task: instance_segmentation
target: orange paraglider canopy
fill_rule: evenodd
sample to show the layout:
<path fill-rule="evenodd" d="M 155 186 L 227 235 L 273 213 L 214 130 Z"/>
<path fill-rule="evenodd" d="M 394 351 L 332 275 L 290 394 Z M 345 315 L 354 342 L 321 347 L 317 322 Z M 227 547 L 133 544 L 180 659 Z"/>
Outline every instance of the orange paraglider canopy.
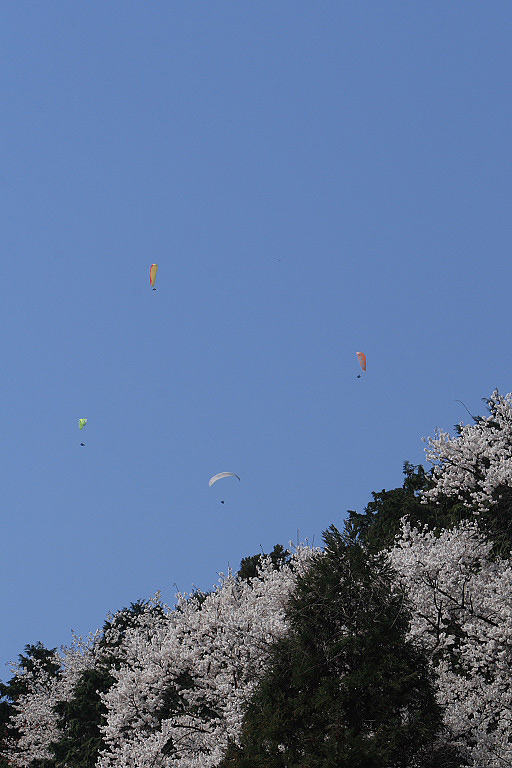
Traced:
<path fill-rule="evenodd" d="M 150 285 L 153 287 L 155 283 L 158 266 L 157 264 L 152 264 L 150 268 Z"/>
<path fill-rule="evenodd" d="M 362 370 L 366 372 L 366 355 L 362 352 L 356 352 Z"/>

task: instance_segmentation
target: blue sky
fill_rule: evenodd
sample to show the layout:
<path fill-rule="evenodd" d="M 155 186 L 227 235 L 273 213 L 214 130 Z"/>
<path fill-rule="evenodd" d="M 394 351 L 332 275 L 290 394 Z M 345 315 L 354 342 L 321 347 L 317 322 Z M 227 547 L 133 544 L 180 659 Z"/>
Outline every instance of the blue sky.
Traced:
<path fill-rule="evenodd" d="M 298 537 L 317 543 L 330 523 L 341 525 L 347 508 L 362 511 L 374 491 L 401 485 L 403 461 L 423 462 L 422 437 L 468 417 L 457 397 L 475 413 L 494 388 L 511 391 L 511 135 L 512 7 L 509 2 L 308 2 L 301 0 L 234 2 L 33 2 L 4 4 L 0 29 L 2 279 L 0 283 L 2 520 L 0 678 L 11 676 L 5 664 L 38 639 L 51 647 L 71 642 L 71 629 L 84 634 L 101 626 L 107 613 L 160 590 L 171 604 L 176 589 L 209 588 L 229 563 L 236 569 L 242 557 Z M 242 477 L 207 487 L 210 475 L 231 470 Z M 366 352 L 369 370 L 359 380 L 356 350 Z M 149 287 L 149 265 L 159 263 L 156 293 Z M 89 418 L 85 432 L 78 432 L 79 417 Z"/>

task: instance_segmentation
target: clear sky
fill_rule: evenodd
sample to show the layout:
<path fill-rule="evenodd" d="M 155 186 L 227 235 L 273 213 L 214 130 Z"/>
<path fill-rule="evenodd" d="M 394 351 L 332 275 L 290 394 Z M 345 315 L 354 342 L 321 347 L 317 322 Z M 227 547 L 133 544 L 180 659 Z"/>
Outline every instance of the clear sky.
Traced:
<path fill-rule="evenodd" d="M 269 0 L 31 2 L 19 0 L 2 5 L 0 29 L 1 242 L 0 323 L 2 349 L 0 631 L 0 679 L 11 676 L 5 663 L 38 639 L 51 647 L 71 642 L 71 630 L 84 634 L 101 626 L 107 613 L 160 590 L 170 604 L 177 590 L 208 589 L 229 565 L 237 569 L 241 558 L 290 539 L 321 543 L 321 533 L 331 522 L 341 526 L 347 509 L 363 510 L 372 492 L 401 485 L 403 461 L 423 462 L 423 436 L 469 418 L 456 397 L 481 414 L 483 396 L 512 390 L 510 344 L 512 336 L 512 176 L 512 5 L 508 2 Z M 211 474 L 231 470 L 241 476 L 207 487 Z M 366 352 L 369 370 L 359 378 L 356 351 Z M 158 262 L 157 292 L 149 287 L 149 266 Z M 78 418 L 89 418 L 84 432 L 78 430 Z"/>

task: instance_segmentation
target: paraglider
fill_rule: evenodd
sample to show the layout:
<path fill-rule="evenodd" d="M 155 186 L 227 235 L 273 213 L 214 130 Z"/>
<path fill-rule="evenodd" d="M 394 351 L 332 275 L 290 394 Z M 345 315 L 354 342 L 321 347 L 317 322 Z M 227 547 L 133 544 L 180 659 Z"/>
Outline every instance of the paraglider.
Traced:
<path fill-rule="evenodd" d="M 240 478 L 237 474 L 230 472 L 222 472 L 217 474 L 210 478 L 209 483 L 209 487 L 210 487 L 216 482 L 221 479 L 228 477 L 236 477 L 240 482 Z M 221 504 L 225 504 L 224 500 L 221 500 Z"/>
<path fill-rule="evenodd" d="M 87 419 L 85 418 L 80 418 L 78 421 L 79 429 L 82 430 L 85 426 L 87 422 Z M 85 443 L 81 442 L 80 444 L 83 448 L 85 445 Z"/>
<path fill-rule="evenodd" d="M 237 474 L 230 472 L 222 472 L 217 474 L 210 478 L 209 483 L 209 487 L 210 487 L 216 482 L 221 479 L 228 477 L 236 477 L 240 482 L 240 478 Z"/>
<path fill-rule="evenodd" d="M 365 353 L 361 352 L 357 352 L 356 354 L 358 358 L 360 365 L 361 369 L 366 372 L 366 357 Z M 361 374 L 358 374 L 357 378 L 361 378 Z"/>
<path fill-rule="evenodd" d="M 158 269 L 158 265 L 156 264 L 152 264 L 150 268 L 150 284 L 154 291 L 156 291 L 155 284 L 156 276 Z"/>

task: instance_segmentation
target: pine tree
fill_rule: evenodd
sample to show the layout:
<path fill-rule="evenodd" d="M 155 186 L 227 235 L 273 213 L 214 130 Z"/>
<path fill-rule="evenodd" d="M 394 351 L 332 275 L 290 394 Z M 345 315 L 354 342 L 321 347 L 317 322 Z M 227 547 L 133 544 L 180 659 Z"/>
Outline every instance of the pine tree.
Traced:
<path fill-rule="evenodd" d="M 421 753 L 433 743 L 441 722 L 441 713 L 434 696 L 426 659 L 420 650 L 406 639 L 410 616 L 405 597 L 395 584 L 392 572 L 383 555 L 370 555 L 354 537 L 331 526 L 325 534 L 325 551 L 316 556 L 311 567 L 298 581 L 287 610 L 289 633 L 275 644 L 268 669 L 248 704 L 239 747 L 232 745 L 221 768 L 406 768 L 417 758 L 421 767 Z"/>

